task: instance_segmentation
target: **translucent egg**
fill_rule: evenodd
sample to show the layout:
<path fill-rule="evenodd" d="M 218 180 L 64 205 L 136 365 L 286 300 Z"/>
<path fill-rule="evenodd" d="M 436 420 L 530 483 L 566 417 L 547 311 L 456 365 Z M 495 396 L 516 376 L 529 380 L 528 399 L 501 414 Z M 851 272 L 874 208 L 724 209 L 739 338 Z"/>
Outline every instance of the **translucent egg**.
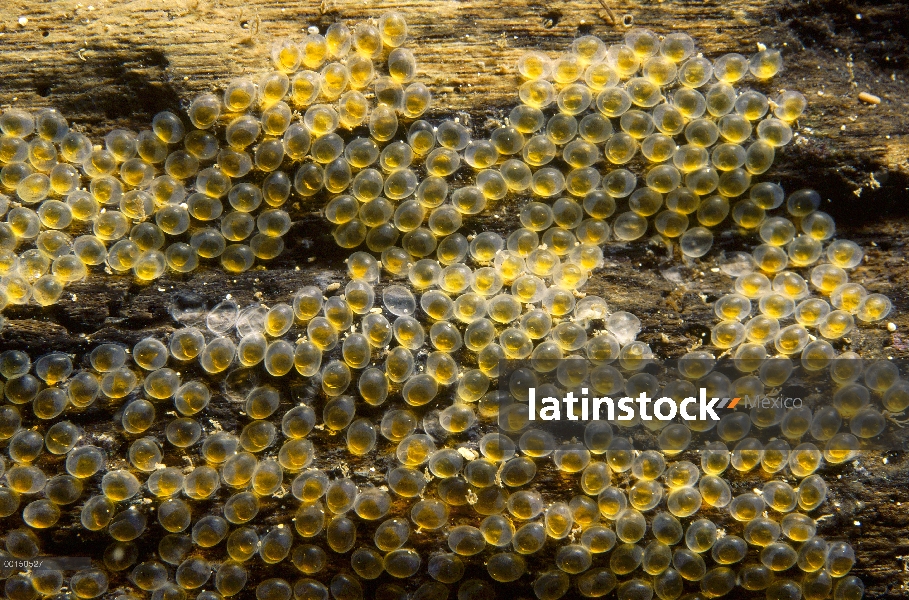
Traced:
<path fill-rule="evenodd" d="M 805 101 L 803 96 L 797 92 L 784 92 L 778 98 L 779 102 L 774 110 L 774 114 L 779 118 L 787 121 L 791 121 L 798 117 L 804 109 L 805 105 Z M 781 105 L 781 103 L 786 103 L 785 109 Z M 740 55 L 733 55 L 741 59 Z M 794 94 L 798 97 L 794 97 L 790 94 Z"/>

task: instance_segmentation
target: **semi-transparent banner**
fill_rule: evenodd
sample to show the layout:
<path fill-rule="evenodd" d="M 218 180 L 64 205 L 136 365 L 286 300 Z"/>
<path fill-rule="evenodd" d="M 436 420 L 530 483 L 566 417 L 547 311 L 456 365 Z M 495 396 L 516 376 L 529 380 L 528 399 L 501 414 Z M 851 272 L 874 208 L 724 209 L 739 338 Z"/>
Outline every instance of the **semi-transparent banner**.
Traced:
<path fill-rule="evenodd" d="M 909 432 L 904 423 L 909 402 L 909 382 L 901 378 L 909 369 L 895 360 L 867 361 L 847 354 L 833 359 L 741 357 L 716 360 L 708 353 L 694 352 L 679 360 L 621 359 L 604 364 L 584 357 L 550 358 L 541 353 L 524 360 L 501 361 L 497 394 L 499 431 L 517 442 L 540 446 L 539 451 L 569 443 L 584 443 L 587 447 L 653 449 L 672 454 L 691 448 L 703 448 L 721 443 L 733 451 L 756 453 L 775 449 L 789 454 L 796 451 L 822 454 L 828 462 L 844 462 L 862 450 L 904 449 Z"/>

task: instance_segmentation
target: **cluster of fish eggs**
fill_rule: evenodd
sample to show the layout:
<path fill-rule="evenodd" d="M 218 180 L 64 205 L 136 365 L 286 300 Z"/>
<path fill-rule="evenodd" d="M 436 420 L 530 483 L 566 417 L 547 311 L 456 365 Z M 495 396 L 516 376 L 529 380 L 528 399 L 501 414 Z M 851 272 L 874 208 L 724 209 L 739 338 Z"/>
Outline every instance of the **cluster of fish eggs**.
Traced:
<path fill-rule="evenodd" d="M 720 321 L 711 330 L 711 344 L 720 349 L 734 349 L 735 355 L 756 358 L 768 356 L 764 345 L 771 344 L 780 355 L 808 355 L 820 360 L 836 356 L 831 343 L 847 335 L 856 327 L 856 320 L 867 323 L 882 321 L 892 310 L 892 303 L 884 294 L 868 292 L 860 283 L 850 282 L 848 271 L 858 266 L 863 259 L 863 250 L 850 240 L 833 240 L 834 222 L 830 216 L 817 210 L 821 196 L 812 190 L 801 190 L 789 196 L 787 206 L 791 219 L 779 216 L 752 221 L 749 225 L 758 230 L 762 242 L 751 253 L 737 252 L 727 257 L 721 269 L 727 274 L 735 277 L 734 292 L 723 296 L 715 303 L 715 314 Z M 796 237 L 795 220 L 806 234 Z M 758 314 L 753 317 L 753 302 L 757 302 Z M 823 255 L 828 261 L 818 264 Z"/>
<path fill-rule="evenodd" d="M 292 525 L 304 542 L 323 536 L 331 552 L 350 555 L 351 570 L 363 579 L 413 576 L 423 561 L 418 552 L 405 546 L 415 526 L 418 533 L 446 530 L 449 553 L 431 555 L 427 572 L 442 585 L 427 584 L 424 597 L 437 597 L 464 574 L 465 558 L 483 553 L 490 577 L 508 583 L 526 574 L 525 557 L 541 551 L 548 539 L 571 540 L 555 552 L 556 571 L 543 572 L 533 584 L 539 598 L 555 598 L 568 591 L 568 575 L 578 575 L 576 586 L 585 596 L 603 596 L 619 584 L 617 578 L 640 569 L 652 578 L 632 578 L 618 585 L 620 598 L 679 597 L 688 581 L 699 582 L 701 592 L 716 598 L 739 586 L 775 597 L 827 598 L 836 580 L 842 597 L 857 597 L 862 584 L 848 574 L 855 560 L 849 544 L 822 540 L 810 515 L 826 500 L 827 486 L 817 473 L 821 455 L 806 442 L 790 454 L 786 443 L 728 448 L 720 441 L 703 449 L 699 466 L 685 460 L 666 462 L 685 448 L 671 447 L 635 453 L 628 438 L 614 437 L 611 425 L 597 420 L 586 426 L 583 443 L 558 445 L 542 431 L 526 430 L 516 441 L 495 431 L 478 440 L 483 458 L 435 443 L 471 428 L 477 419 L 468 404 L 455 405 L 423 418 L 421 435 L 419 415 L 406 408 L 385 411 L 378 432 L 368 418 L 356 419 L 357 400 L 322 385 L 330 400 L 323 405 L 321 423 L 312 407 L 302 403 L 281 413 L 280 427 L 285 440 L 274 456 L 277 431 L 270 419 L 284 402 L 278 388 L 245 382 L 244 412 L 251 420 L 238 436 L 212 427 L 202 442 L 202 412 L 213 396 L 203 378 L 185 382 L 167 363 L 186 366 L 197 358 L 205 372 L 219 372 L 210 365 L 227 360 L 205 358 L 211 348 L 198 328 L 188 327 L 175 333 L 168 346 L 150 337 L 139 341 L 130 351 L 117 344 L 101 344 L 90 353 L 87 368 L 76 372 L 68 354 L 48 354 L 33 363 L 23 351 L 0 353 L 6 398 L 0 430 L 14 464 L 6 473 L 7 488 L 2 488 L 2 516 L 18 512 L 21 497 L 45 496 L 28 502 L 20 513 L 28 528 L 6 532 L 5 551 L 14 558 L 29 559 L 41 551 L 36 531 L 55 527 L 66 507 L 82 500 L 77 520 L 87 531 L 103 531 L 114 540 L 105 550 L 104 567 L 114 572 L 129 570 L 130 579 L 138 588 L 178 597 L 214 578 L 217 591 L 226 597 L 240 592 L 249 577 L 245 564 L 256 556 L 268 565 L 288 558 L 304 574 L 317 576 L 325 569 L 326 553 L 319 545 L 296 542 L 289 526 L 251 527 L 263 501 L 281 493 L 288 473 L 290 491 L 299 502 Z M 323 469 L 312 468 L 316 449 L 308 437 L 317 425 L 346 435 L 347 450 L 355 456 L 371 453 L 379 434 L 391 445 L 397 464 L 385 476 L 386 486 L 358 485 L 349 477 L 330 478 Z M 83 432 L 70 421 L 56 420 L 49 428 L 24 428 L 18 407 L 31 404 L 34 417 L 43 423 L 101 402 L 116 403 L 130 396 L 142 376 L 143 397 L 125 403 L 118 417 L 130 443 L 125 460 L 111 460 L 101 447 L 79 443 Z M 722 440 L 732 442 L 746 435 L 749 427 L 779 426 L 786 439 L 827 439 L 839 429 L 838 412 L 811 415 L 808 409 L 777 419 L 761 410 L 716 425 Z M 242 310 L 225 302 L 206 315 L 205 328 L 223 342 L 229 329 L 280 336 L 293 316 L 277 317 L 259 305 Z M 160 441 L 146 433 L 155 425 L 155 402 L 170 400 L 181 417 L 166 420 L 165 439 L 180 454 L 201 441 L 198 455 L 204 464 L 187 468 L 165 467 Z M 531 485 L 540 460 L 551 456 L 556 471 L 577 476 L 581 493 L 566 501 L 547 502 Z M 758 467 L 770 477 L 787 468 L 801 480 L 797 490 L 783 480 L 767 481 L 762 490 L 733 496 L 731 487 L 721 476 L 728 468 L 747 473 Z M 60 590 L 63 574 L 42 571 L 28 576 L 8 576 L 5 590 L 10 598 L 28 597 L 29 588 L 47 594 Z M 317 579 L 303 578 L 293 584 L 270 578 L 257 586 L 258 598 L 284 597 L 282 589 L 308 599 L 329 593 Z M 139 551 L 133 542 L 147 532 L 149 516 L 142 505 L 152 504 L 162 530 L 155 559 L 137 563 Z M 97 569 L 74 575 L 68 584 L 78 597 L 92 598 L 104 592 L 108 575 Z M 368 383 L 365 370 L 359 382 L 363 399 L 372 406 L 384 404 L 390 374 L 387 367 Z M 304 287 L 290 309 L 311 322 L 323 311 L 321 291 Z M 302 342 L 291 362 L 302 375 L 311 374 L 320 350 Z M 697 512 L 723 508 L 742 527 L 741 536 L 731 534 Z M 877 362 L 864 370 L 864 382 L 882 389 L 895 375 Z M 45 451 L 64 458 L 65 473 L 49 477 L 35 464 Z M 193 508 L 227 487 L 219 511 L 193 519 Z M 192 550 L 213 548 L 226 539 L 227 559 L 216 566 Z M 331 586 L 336 597 L 354 597 L 355 581 L 336 577 Z M 493 393 L 480 400 L 481 417 L 496 417 L 499 400 Z M 241 365 L 255 365 L 268 350 L 236 353 Z M 396 499 L 408 500 L 409 519 L 390 516 Z M 476 525 L 448 526 L 452 511 L 464 522 L 470 512 Z M 807 574 L 799 581 L 776 576 L 794 567 Z M 691 355 L 681 371 L 691 378 L 698 363 Z M 280 376 L 291 369 L 270 361 L 268 371 Z M 593 566 L 595 555 L 609 553 L 608 566 Z M 357 535 L 357 525 L 372 532 L 370 545 Z M 176 566 L 174 587 L 164 562 Z M 83 501 L 86 484 L 100 488 Z M 427 492 L 428 482 L 436 477 L 435 498 Z M 746 561 L 750 547 L 758 549 L 755 562 Z M 825 453 L 832 464 L 849 458 Z M 473 594 L 481 584 L 474 580 L 465 588 Z M 649 528 L 654 540 L 642 543 Z M 629 331 L 612 323 L 621 336 Z M 401 304 L 389 298 L 385 308 Z M 745 561 L 737 574 L 731 568 Z"/>
<path fill-rule="evenodd" d="M 378 144 L 389 141 L 397 131 L 398 117 L 413 119 L 428 109 L 431 97 L 425 85 L 413 81 L 417 67 L 412 51 L 401 47 L 408 30 L 400 16 L 390 14 L 376 25 L 361 23 L 352 30 L 341 23 L 328 28 L 325 35 L 310 34 L 299 43 L 279 42 L 271 53 L 274 69 L 255 81 L 245 76 L 230 82 L 222 95 L 205 94 L 193 100 L 188 110 L 189 125 L 171 111 L 156 114 L 149 130 L 138 132 L 120 129 L 108 133 L 101 148 L 73 129 L 58 111 L 46 108 L 35 115 L 14 108 L 0 114 L 0 184 L 15 197 L 0 194 L 0 257 L 0 305 L 36 303 L 43 306 L 57 303 L 67 283 L 84 279 L 90 267 L 101 266 L 150 282 L 169 270 L 188 274 L 206 260 L 217 260 L 228 272 L 241 272 L 281 254 L 291 221 L 284 207 L 293 191 L 305 199 L 323 191 L 334 194 L 353 186 L 364 191 L 375 187 L 396 199 L 412 182 L 413 172 L 390 173 L 406 166 L 398 144 L 387 148 L 380 161 L 389 176 L 362 168 L 380 159 Z M 368 123 L 371 136 L 346 145 L 336 129 L 352 129 Z M 388 47 L 387 75 L 379 75 L 374 62 Z M 365 210 L 379 218 L 389 203 L 384 199 Z"/>
<path fill-rule="evenodd" d="M 190 131 L 174 113 L 158 113 L 148 131 L 115 130 L 105 137 L 105 148 L 96 148 L 52 109 L 34 116 L 15 108 L 1 115 L 0 180 L 22 204 L 11 209 L 2 232 L 4 304 L 55 304 L 66 282 L 83 279 L 89 266 L 101 265 L 151 281 L 167 271 L 190 272 L 204 259 L 219 259 L 225 270 L 242 271 L 282 253 L 291 218 L 282 208 L 293 190 L 302 197 L 328 198 L 326 218 L 337 225 L 333 236 L 342 247 L 353 248 L 365 243 L 391 270 L 405 270 L 409 255 L 417 259 L 434 255 L 450 264 L 464 259 L 461 221 L 511 193 L 530 193 L 545 200 L 567 193 L 553 203 L 527 202 L 521 214 L 522 229 L 509 236 L 507 249 L 525 256 L 537 249 L 529 269 L 544 276 L 579 269 L 559 266 L 559 257 L 573 265 L 598 266 L 596 246 L 610 238 L 606 220 L 625 197 L 629 208 L 612 223 L 615 238 L 628 241 L 643 236 L 650 215 L 659 234 L 679 239 L 685 255 L 702 256 L 713 242 L 703 226 L 685 232 L 692 212 L 706 228 L 720 223 L 729 212 L 729 200 L 746 192 L 752 176 L 770 168 L 776 148 L 793 137 L 789 124 L 804 110 L 805 100 L 798 92 L 782 93 L 768 119 L 769 99 L 754 90 L 739 94 L 730 86 L 749 72 L 765 80 L 779 70 L 779 52 L 766 50 L 749 60 L 730 54 L 716 63 L 717 82 L 701 93 L 715 70 L 708 60 L 691 56 L 695 43 L 682 33 L 660 40 L 642 29 L 628 34 L 625 45 L 608 48 L 593 35 L 581 38 L 553 64 L 542 54 L 530 53 L 519 60 L 518 71 L 530 80 L 520 87 L 521 104 L 487 140 L 472 140 L 468 129 L 456 121 L 413 121 L 401 140 L 398 117 L 415 120 L 430 106 L 430 93 L 417 81 L 414 53 L 402 47 L 408 31 L 400 17 L 388 17 L 377 25 L 331 26 L 324 35 L 310 34 L 301 43 L 279 42 L 271 55 L 276 69 L 254 82 L 247 77 L 231 81 L 221 97 L 205 93 L 189 105 Z M 637 177 L 625 168 L 600 174 L 594 163 L 623 165 L 639 152 L 656 165 L 646 172 L 646 186 L 636 191 Z M 448 180 L 463 162 L 475 171 L 475 184 L 449 191 Z M 771 200 L 764 195 L 733 209 L 755 220 Z M 345 141 L 337 131 L 366 125 L 369 135 Z M 386 47 L 393 48 L 385 59 L 388 75 L 377 76 L 374 62 Z M 73 239 L 65 230 L 90 222 L 93 232 Z M 550 164 L 559 154 L 571 169 L 566 176 Z M 664 102 L 663 87 L 678 85 L 671 102 Z M 559 112 L 547 118 L 542 111 L 555 101 Z M 36 247 L 17 256 L 13 249 L 32 242 Z M 757 139 L 745 150 L 740 144 L 755 130 Z M 423 177 L 410 167 L 422 160 Z M 297 123 L 291 106 L 305 112 Z M 561 92 L 544 78 L 551 73 Z M 679 146 L 673 137 L 683 135 L 687 143 Z M 163 249 L 168 236 L 181 237 Z M 298 165 L 292 176 L 281 169 Z"/>
<path fill-rule="evenodd" d="M 628 210 L 617 215 L 611 227 L 616 239 L 626 241 L 640 238 L 648 230 L 648 217 L 653 217 L 654 230 L 669 239 L 678 238 L 683 254 L 700 258 L 712 247 L 712 235 L 706 230 L 724 221 L 731 211 L 738 225 L 742 214 L 777 208 L 781 203 L 761 189 L 750 191 L 753 176 L 765 173 L 771 167 L 777 149 L 789 143 L 793 136 L 790 124 L 802 114 L 807 102 L 799 92 L 782 92 L 772 101 L 759 91 L 732 87 L 750 75 L 759 82 L 772 78 L 782 66 L 780 52 L 764 49 L 749 59 L 737 54 L 724 55 L 714 63 L 695 53 L 694 41 L 685 34 L 670 34 L 661 40 L 648 30 L 630 30 L 624 44 L 609 46 L 591 35 L 576 39 L 570 51 L 552 60 L 538 52 L 528 52 L 518 62 L 519 73 L 527 80 L 518 90 L 523 106 L 512 117 L 512 123 L 525 123 L 524 133 L 532 136 L 521 150 L 524 161 L 536 168 L 547 164 L 559 155 L 572 169 L 562 178 L 545 170 L 534 177 L 557 180 L 551 186 L 533 185 L 533 192 L 547 198 L 565 191 L 593 205 L 592 191 L 626 203 Z M 622 167 L 636 159 L 646 167 L 641 177 L 644 186 L 637 188 L 638 176 Z M 533 117 L 554 103 L 558 112 L 547 119 Z M 616 206 L 612 206 L 594 218 L 610 217 Z M 591 168 L 605 157 L 606 169 Z M 693 218 L 699 225 L 688 230 Z"/>
<path fill-rule="evenodd" d="M 246 588 L 252 565 L 290 562 L 303 574 L 256 581 L 258 599 L 363 597 L 363 583 L 383 575 L 405 580 L 424 568 L 433 581 L 415 590 L 416 597 L 445 597 L 478 554 L 495 582 L 517 581 L 549 538 L 560 540 L 555 568 L 532 579 L 538 598 L 558 598 L 572 585 L 585 596 L 677 598 L 688 588 L 716 598 L 739 586 L 778 598 L 861 597 L 862 583 L 847 574 L 855 558 L 848 544 L 818 539 L 810 513 L 825 500 L 820 451 L 813 445 L 761 447 L 747 430 L 778 425 L 786 438 L 829 442 L 822 457 L 833 464 L 849 459 L 861 438 L 883 429 L 883 416 L 869 405 L 871 389 L 893 413 L 905 410 L 909 393 L 893 368 L 836 355 L 827 341 L 809 341 L 808 326 L 829 340 L 848 334 L 852 314 L 869 323 L 886 317 L 890 301 L 847 280 L 863 253 L 851 242 L 833 241 L 833 220 L 819 210 L 820 196 L 805 189 L 788 197 L 788 218 L 766 216 L 786 199 L 778 184 L 750 182 L 768 169 L 806 103 L 796 91 L 768 97 L 731 87 L 747 76 L 766 81 L 781 68 L 777 50 L 704 60 L 688 36 L 633 30 L 615 47 L 587 35 L 554 61 L 533 51 L 519 60 L 521 105 L 484 141 L 454 119 L 434 125 L 417 119 L 431 103 L 427 87 L 414 81 L 416 65 L 401 15 L 387 14 L 375 25 L 333 26 L 298 43 L 280 42 L 272 53 L 276 70 L 257 81 L 239 78 L 220 96 L 202 95 L 189 108 L 190 129 L 172 112 L 157 115 L 149 132 L 113 131 L 98 149 L 51 110 L 32 116 L 14 109 L 0 115 L 0 182 L 18 198 L 2 227 L 4 303 L 56 303 L 64 285 L 102 264 L 145 280 L 195 269 L 203 257 L 237 273 L 280 254 L 291 219 L 282 208 L 292 193 L 321 202 L 340 247 L 369 249 L 350 255 L 345 293 L 325 298 L 322 288 L 303 287 L 290 304 L 241 307 L 228 300 L 163 342 L 146 338 L 131 350 L 109 343 L 94 349 L 80 371 L 66 355 L 52 354 L 35 361 L 16 351 L 0 358 L 5 384 L 2 430 L 14 465 L 6 473 L 4 516 L 19 512 L 20 498 L 43 494 L 20 511 L 26 527 L 8 532 L 5 551 L 18 559 L 38 555 L 38 530 L 56 526 L 66 506 L 80 501 L 79 525 L 112 536 L 100 567 L 75 574 L 65 584 L 77 597 L 104 595 L 110 573 L 125 572 L 131 584 L 160 598 L 232 596 Z M 588 425 L 584 443 L 559 446 L 545 434 L 499 416 L 503 393 L 490 389 L 502 358 L 527 359 L 539 367 L 580 352 L 599 366 L 600 391 L 659 389 L 637 372 L 653 353 L 635 338 L 641 323 L 629 313 L 610 313 L 603 298 L 576 293 L 602 261 L 603 243 L 639 239 L 650 225 L 691 259 L 704 256 L 713 244 L 710 230 L 730 215 L 738 228 L 758 231 L 765 244 L 727 263 L 736 291 L 717 302 L 713 347 L 735 350 L 739 380 L 712 371 L 712 355 L 691 353 L 673 391 L 677 397 L 695 384 L 742 394 L 785 383 L 795 355 L 815 370 L 829 368 L 845 391 L 833 411 L 801 412 L 795 417 L 738 412 L 716 426 L 723 442 L 702 452 L 702 465 L 664 460 L 687 449 L 696 426 L 673 424 L 661 431 L 660 452 L 637 453 L 604 422 Z M 305 402 L 292 407 L 282 386 L 244 384 L 243 409 L 251 420 L 237 436 L 202 419 L 218 389 L 215 375 L 259 367 L 273 378 L 296 372 L 313 385 Z M 387 449 L 395 462 L 375 483 L 327 475 L 312 431 L 344 434 L 347 452 L 358 457 Z M 100 397 L 129 443 L 128 458 L 113 462 L 100 447 L 80 444 L 81 428 L 58 417 L 92 407 Z M 522 198 L 519 231 L 463 236 L 462 222 L 510 195 Z M 13 599 L 56 594 L 65 583 L 59 572 L 7 575 L 6 594 Z M 789 473 L 802 481 L 797 491 L 782 480 L 734 498 L 721 475 L 730 464 L 738 472 Z M 583 495 L 551 503 L 532 487 L 538 468 L 578 475 Z M 285 493 L 285 477 L 298 505 L 292 525 L 256 522 L 261 504 Z M 691 520 L 704 501 L 743 523 L 742 535 L 720 535 L 710 519 Z M 147 527 L 150 504 L 164 533 L 153 556 L 140 558 L 136 541 Z M 44 449 L 65 459 L 67 473 L 48 477 L 36 465 Z M 498 589 L 478 578 L 459 583 L 458 597 L 482 597 Z M 480 457 L 465 444 L 485 420 L 516 436 L 491 433 L 479 438 Z M 428 557 L 412 548 L 440 530 L 448 545 Z M 330 578 L 323 541 L 351 564 Z M 163 464 L 169 451 L 203 460 L 184 469 Z M 473 171 L 474 184 L 449 189 L 463 162 Z M 793 271 L 813 266 L 808 280 L 828 301 L 810 297 L 807 281 Z M 397 598 L 403 587 L 385 581 L 375 594 Z M 165 444 L 148 434 L 163 411 Z M 346 141 L 337 131 L 362 126 L 369 134 Z M 628 168 L 639 154 L 649 166 L 640 179 Z M 85 222 L 93 232 L 73 239 L 64 231 Z M 217 497 L 219 505 L 200 518 L 193 508 Z M 374 61 L 387 53 L 388 76 L 376 76 Z M 381 272 L 411 284 L 379 287 Z M 764 362 L 770 343 L 782 357 Z M 761 313 L 744 324 L 756 299 Z M 476 360 L 477 369 L 462 369 L 461 359 Z M 851 434 L 839 433 L 843 418 L 850 420 Z M 325 397 L 320 421 L 312 407 Z M 97 492 L 82 501 L 84 483 Z M 290 105 L 305 112 L 296 123 Z"/>

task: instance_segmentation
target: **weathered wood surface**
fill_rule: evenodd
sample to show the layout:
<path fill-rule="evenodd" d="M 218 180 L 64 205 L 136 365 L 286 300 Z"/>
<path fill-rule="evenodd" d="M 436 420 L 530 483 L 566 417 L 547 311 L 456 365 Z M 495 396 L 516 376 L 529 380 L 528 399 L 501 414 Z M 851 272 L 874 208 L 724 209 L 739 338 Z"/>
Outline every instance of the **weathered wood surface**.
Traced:
<path fill-rule="evenodd" d="M 197 93 L 221 87 L 233 76 L 264 71 L 273 38 L 298 35 L 309 26 L 376 16 L 392 7 L 404 13 L 411 24 L 421 76 L 434 92 L 433 117 L 460 112 L 478 131 L 504 114 L 516 101 L 513 63 L 525 48 L 559 51 L 579 34 L 594 33 L 610 43 L 621 39 L 624 19 L 664 34 L 676 30 L 692 34 L 707 57 L 729 52 L 752 53 L 760 42 L 783 49 L 786 66 L 770 88 L 799 89 L 811 102 L 794 144 L 779 154 L 773 171 L 787 189 L 812 185 L 830 199 L 823 208 L 836 217 L 840 233 L 868 248 L 867 258 L 854 279 L 894 299 L 893 333 L 883 325 L 863 329 L 840 344 L 873 356 L 909 357 L 909 271 L 905 254 L 909 231 L 909 96 L 906 78 L 909 73 L 909 6 L 899 2 L 785 1 L 630 2 L 626 0 L 585 1 L 420 1 L 371 3 L 336 0 L 298 2 L 171 0 L 33 2 L 13 0 L 0 4 L 0 105 L 33 109 L 55 106 L 96 140 L 113 127 L 143 128 L 160 109 L 180 110 Z M 166 309 L 179 293 L 193 292 L 212 305 L 229 290 L 240 303 L 286 301 L 302 283 L 342 281 L 344 254 L 329 243 L 315 205 L 295 205 L 287 252 L 266 270 L 230 277 L 217 270 L 164 278 L 150 285 L 139 285 L 127 278 L 100 274 L 68 288 L 59 306 L 43 310 L 33 307 L 7 309 L 0 348 L 54 349 L 81 352 L 104 340 L 133 342 L 150 333 L 166 333 L 172 326 Z M 905 598 L 909 592 L 909 515 L 909 458 L 902 447 L 887 453 L 868 453 L 854 463 L 828 472 L 835 480 L 820 534 L 849 539 L 858 549 L 857 573 L 866 582 L 869 598 Z M 664 248 L 644 243 L 607 248 L 608 266 L 592 278 L 588 291 L 603 294 L 614 308 L 631 310 L 644 319 L 643 338 L 661 355 L 676 355 L 701 338 L 711 311 L 707 303 L 728 289 L 729 279 L 710 271 L 711 261 L 675 269 Z M 503 206 L 496 214 L 468 223 L 468 228 L 510 230 L 515 222 L 515 207 Z M 863 90 L 883 98 L 877 107 L 857 100 Z M 720 238 L 721 248 L 738 248 L 740 240 Z M 545 482 L 558 490 L 558 479 Z"/>

